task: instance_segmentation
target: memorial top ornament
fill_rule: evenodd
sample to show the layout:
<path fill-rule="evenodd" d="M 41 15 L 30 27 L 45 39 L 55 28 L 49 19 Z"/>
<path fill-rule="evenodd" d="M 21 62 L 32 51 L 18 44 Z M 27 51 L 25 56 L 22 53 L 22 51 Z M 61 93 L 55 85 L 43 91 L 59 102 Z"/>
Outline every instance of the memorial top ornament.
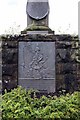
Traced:
<path fill-rule="evenodd" d="M 38 26 L 48 26 L 48 19 L 49 9 L 49 5 L 48 0 L 27 0 L 26 12 L 27 14 L 27 25 L 28 27 L 33 25 Z"/>
<path fill-rule="evenodd" d="M 48 0 L 28 0 L 26 10 L 27 14 L 32 18 L 36 20 L 39 20 L 44 18 L 48 15 L 49 11 L 49 7 Z"/>

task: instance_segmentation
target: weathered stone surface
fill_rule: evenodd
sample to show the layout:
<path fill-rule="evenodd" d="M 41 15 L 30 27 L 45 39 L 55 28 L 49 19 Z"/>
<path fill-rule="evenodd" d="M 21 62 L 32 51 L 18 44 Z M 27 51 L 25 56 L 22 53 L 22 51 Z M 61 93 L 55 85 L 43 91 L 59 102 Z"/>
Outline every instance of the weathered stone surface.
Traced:
<path fill-rule="evenodd" d="M 77 89 L 77 85 L 76 76 L 75 78 L 74 74 L 69 73 L 67 74 L 66 74 L 64 78 L 65 82 L 65 88 L 67 91 L 71 91 L 69 90 L 73 91 Z"/>
<path fill-rule="evenodd" d="M 76 67 L 74 63 L 74 65 L 70 63 L 66 63 L 65 65 L 64 63 L 63 73 L 67 74 L 68 73 L 73 73 L 73 71 L 76 71 Z"/>
<path fill-rule="evenodd" d="M 56 41 L 57 37 L 55 35 L 51 34 L 47 34 L 43 35 L 42 33 L 42 35 L 38 34 L 31 34 L 27 35 L 23 34 L 25 35 L 21 35 L 19 39 L 18 37 L 18 41 L 42 41 L 42 40 L 46 42 L 47 41 L 51 41 L 49 42 L 53 41 Z"/>
<path fill-rule="evenodd" d="M 17 48 L 18 46 L 18 42 L 16 41 L 11 41 L 5 40 L 7 41 L 3 41 L 2 44 L 3 49 L 6 48 L 6 49 L 11 48 Z"/>
<path fill-rule="evenodd" d="M 8 76 L 4 76 L 2 80 L 2 91 L 4 91 L 4 89 L 10 90 L 16 87 L 17 85 L 17 78 L 13 77 L 14 76 L 10 76 L 6 75 Z"/>
<path fill-rule="evenodd" d="M 58 91 L 64 89 L 65 89 L 64 76 L 63 74 L 57 74 L 56 77 L 56 90 Z"/>
<path fill-rule="evenodd" d="M 0 62 L 0 80 L 2 80 L 2 64 Z"/>
<path fill-rule="evenodd" d="M 57 48 L 56 53 L 57 62 L 64 62 L 62 63 L 71 62 L 72 61 L 71 56 L 72 52 L 71 54 L 71 49 L 58 49 Z"/>
<path fill-rule="evenodd" d="M 67 42 L 63 41 L 57 41 L 56 46 L 57 48 L 62 49 L 66 49 L 70 47 L 71 49 L 72 46 L 72 42 L 66 41 Z"/>
<path fill-rule="evenodd" d="M 44 2 L 45 1 L 38 1 L 38 0 L 35 2 L 34 3 L 35 0 L 34 1 L 28 0 L 27 3 L 26 11 L 27 13 L 27 26 L 31 26 L 33 24 L 37 25 L 40 26 L 38 25 L 48 26 L 48 20 L 49 6 L 48 1 Z"/>
<path fill-rule="evenodd" d="M 0 49 L 0 64 L 2 64 L 2 49 Z"/>
<path fill-rule="evenodd" d="M 72 48 L 75 49 L 75 48 L 79 48 L 79 42 L 78 41 L 74 41 L 72 44 Z"/>
<path fill-rule="evenodd" d="M 79 57 L 77 61 L 76 57 L 79 56 L 79 49 L 80 47 L 78 43 L 79 43 L 79 39 L 74 37 L 70 38 L 72 37 L 61 36 L 57 36 L 56 49 L 57 47 L 56 60 L 57 58 L 56 65 L 56 73 L 57 77 L 56 75 L 57 83 L 57 88 L 63 89 L 67 89 L 65 82 L 65 80 L 63 83 L 59 81 L 63 81 L 63 79 L 66 80 L 64 79 L 67 73 L 67 77 L 66 78 L 70 77 L 71 80 L 74 79 L 75 79 L 75 81 L 73 80 L 73 87 L 71 87 L 70 92 L 71 90 L 71 89 L 75 88 L 75 89 L 79 90 L 80 83 L 79 82 L 80 77 L 79 72 L 80 74 L 79 63 L 78 65 L 79 61 Z M 73 76 L 70 76 L 69 73 L 73 74 Z M 64 53 L 62 52 L 65 48 L 65 52 Z M 76 85 L 75 83 L 76 80 Z M 66 44 L 67 42 L 67 46 Z M 60 77 L 61 76 L 63 77 Z"/>
<path fill-rule="evenodd" d="M 74 73 L 75 72 L 76 74 L 76 71 L 77 65 L 72 63 L 65 63 L 61 62 L 63 63 L 57 63 L 56 68 L 56 73 L 59 74 Z"/>
<path fill-rule="evenodd" d="M 39 89 L 37 90 L 44 90 L 44 89 L 48 92 L 55 92 L 55 43 L 53 42 L 19 42 L 19 56 L 18 60 L 19 64 L 19 80 L 18 78 L 19 82 L 19 85 L 23 85 L 24 88 L 26 85 L 26 90 L 29 87 L 37 89 L 38 87 Z M 24 85 L 23 83 L 24 81 Z M 44 82 L 44 86 L 43 84 Z M 47 83 L 49 84 L 46 84 Z"/>
<path fill-rule="evenodd" d="M 5 64 L 12 64 L 10 63 L 15 64 L 17 63 L 18 56 L 17 58 L 18 55 L 18 53 L 17 49 L 3 49 L 2 53 L 2 57 L 3 61 L 2 60 L 3 64 L 7 63 Z M 5 58 L 6 58 L 6 59 L 5 60 Z"/>
<path fill-rule="evenodd" d="M 0 50 L 2 47 L 2 40 L 0 40 Z"/>
<path fill-rule="evenodd" d="M 72 40 L 72 36 L 70 35 L 56 35 L 56 36 L 59 42 L 60 41 L 71 41 Z"/>
<path fill-rule="evenodd" d="M 31 89 L 32 88 L 36 90 L 36 89 L 40 91 L 41 92 L 45 92 L 50 93 L 55 92 L 55 81 L 51 79 L 52 80 L 46 79 L 48 80 L 39 80 L 33 79 L 35 80 L 29 79 L 27 80 L 25 79 L 21 80 L 19 80 L 19 85 L 21 85 L 23 87 L 27 89 Z M 22 82 L 21 83 L 21 81 L 22 81 Z"/>
<path fill-rule="evenodd" d="M 56 66 L 56 74 L 62 74 L 64 66 L 64 64 L 62 63 L 57 63 Z"/>
<path fill-rule="evenodd" d="M 32 0 L 28 0 L 26 10 L 28 15 L 32 18 L 38 20 L 40 20 L 44 18 L 48 15 L 49 11 L 49 5 L 48 0 L 44 1 L 33 0 L 32 2 Z"/>
<path fill-rule="evenodd" d="M 60 62 L 58 61 L 62 61 L 66 59 L 67 50 L 65 49 L 57 49 L 56 52 L 57 61 Z"/>
<path fill-rule="evenodd" d="M 14 76 L 17 77 L 15 75 L 17 71 L 17 65 L 14 65 L 10 64 L 12 65 L 7 64 L 3 64 L 2 69 L 2 75 Z"/>

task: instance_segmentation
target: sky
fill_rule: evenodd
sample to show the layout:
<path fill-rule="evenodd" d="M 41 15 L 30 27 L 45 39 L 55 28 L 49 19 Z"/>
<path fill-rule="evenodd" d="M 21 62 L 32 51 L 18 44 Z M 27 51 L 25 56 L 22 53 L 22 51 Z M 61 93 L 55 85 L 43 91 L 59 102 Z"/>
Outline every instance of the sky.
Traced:
<path fill-rule="evenodd" d="M 50 11 L 49 18 L 49 27 L 56 32 L 54 33 L 56 34 L 78 34 L 78 4 L 79 0 L 49 0 Z M 0 34 L 13 33 L 18 33 L 23 30 L 27 27 L 27 23 L 26 6 L 27 0 L 0 0 Z"/>

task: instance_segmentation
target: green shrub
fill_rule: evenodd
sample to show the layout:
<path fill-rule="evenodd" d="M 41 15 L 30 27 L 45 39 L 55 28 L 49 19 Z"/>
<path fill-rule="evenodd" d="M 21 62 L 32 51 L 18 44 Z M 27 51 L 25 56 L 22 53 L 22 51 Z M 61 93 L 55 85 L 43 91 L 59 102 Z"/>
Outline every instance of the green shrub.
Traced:
<path fill-rule="evenodd" d="M 80 120 L 80 111 L 79 98 L 80 92 L 74 92 L 72 95 L 68 94 L 67 93 L 64 97 L 63 95 L 59 97 L 55 96 L 47 98 L 48 97 L 42 96 L 39 100 L 36 96 L 33 98 L 31 98 L 31 95 L 30 95 L 32 91 L 27 91 L 21 87 L 19 87 L 15 89 L 8 93 L 6 92 L 2 97 L 3 101 L 2 99 L 2 120 L 34 120 L 35 119 L 40 120 L 38 119 L 43 120 L 45 120 L 45 118 L 48 120 L 50 119 L 55 120 Z M 35 95 L 35 92 L 34 93 Z"/>

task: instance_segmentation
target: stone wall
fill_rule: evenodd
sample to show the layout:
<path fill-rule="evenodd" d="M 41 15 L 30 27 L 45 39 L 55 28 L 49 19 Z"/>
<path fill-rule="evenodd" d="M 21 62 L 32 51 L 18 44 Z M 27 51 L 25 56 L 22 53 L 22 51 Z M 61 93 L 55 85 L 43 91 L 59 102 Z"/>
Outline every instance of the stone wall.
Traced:
<path fill-rule="evenodd" d="M 68 91 L 70 91 L 79 90 L 80 84 L 80 57 L 79 59 L 80 55 L 79 50 L 80 49 L 79 40 L 77 36 L 75 37 L 73 37 L 69 35 L 59 35 L 57 36 L 56 47 L 56 74 L 57 86 L 57 90 L 66 89 Z"/>
<path fill-rule="evenodd" d="M 56 43 L 56 89 L 59 90 L 63 89 L 67 89 L 67 91 L 71 90 L 71 91 L 79 89 L 80 85 L 80 51 L 80 44 L 78 38 L 79 37 L 73 37 L 69 35 L 54 35 L 54 36 L 50 34 L 51 35 L 29 35 L 23 34 L 25 35 L 20 35 L 8 36 L 10 35 L 5 36 L 1 36 L 0 41 L 2 41 L 2 86 L 3 90 L 6 89 L 10 90 L 11 89 L 17 86 L 18 80 L 18 42 L 21 41 L 33 41 L 31 40 L 37 41 L 35 40 L 39 41 L 41 40 L 48 41 L 55 41 Z M 1 50 L 1 47 L 0 49 Z M 1 51 L 0 52 L 1 54 Z"/>
<path fill-rule="evenodd" d="M 13 88 L 17 86 L 17 79 L 18 73 L 17 75 L 18 67 L 18 60 L 17 62 L 18 56 L 18 49 L 16 37 L 8 36 L 5 37 L 4 35 L 2 38 L 2 86 L 3 90 L 6 89 L 11 90 L 9 89 Z"/>
<path fill-rule="evenodd" d="M 0 92 L 1 94 L 2 84 L 2 41 L 0 41 Z"/>

